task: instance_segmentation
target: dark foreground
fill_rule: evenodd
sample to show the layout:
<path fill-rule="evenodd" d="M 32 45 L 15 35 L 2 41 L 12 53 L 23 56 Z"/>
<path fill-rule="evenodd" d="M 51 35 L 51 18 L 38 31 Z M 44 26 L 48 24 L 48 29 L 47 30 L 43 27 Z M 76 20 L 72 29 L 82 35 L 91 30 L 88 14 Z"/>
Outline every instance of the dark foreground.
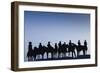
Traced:
<path fill-rule="evenodd" d="M 75 60 L 75 59 L 89 59 L 90 58 L 90 55 L 79 55 L 78 57 L 74 57 L 73 59 L 72 57 L 63 57 L 63 58 L 48 58 L 48 59 L 37 59 L 37 60 L 35 60 L 35 61 L 51 61 L 52 60 L 53 61 L 53 60 Z M 34 60 L 33 60 L 34 61 Z"/>

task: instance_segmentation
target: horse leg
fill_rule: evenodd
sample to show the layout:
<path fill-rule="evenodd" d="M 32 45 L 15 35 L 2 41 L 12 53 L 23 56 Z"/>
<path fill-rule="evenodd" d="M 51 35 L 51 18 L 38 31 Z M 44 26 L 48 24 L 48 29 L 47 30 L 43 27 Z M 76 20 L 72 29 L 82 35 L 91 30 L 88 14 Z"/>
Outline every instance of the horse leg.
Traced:
<path fill-rule="evenodd" d="M 48 51 L 47 53 L 47 60 L 48 58 Z"/>
<path fill-rule="evenodd" d="M 59 52 L 59 58 L 61 58 L 61 52 Z"/>
<path fill-rule="evenodd" d="M 59 51 L 59 59 L 61 55 L 61 54 Z"/>
<path fill-rule="evenodd" d="M 58 55 L 56 51 L 55 54 L 55 58 L 58 58 Z"/>
<path fill-rule="evenodd" d="M 74 55 L 76 58 L 76 54 L 74 50 Z"/>
<path fill-rule="evenodd" d="M 56 58 L 58 58 L 58 53 L 56 51 Z"/>
<path fill-rule="evenodd" d="M 87 54 L 87 50 L 85 50 L 85 56 Z"/>
<path fill-rule="evenodd" d="M 72 59 L 73 57 L 73 51 L 72 53 Z"/>
<path fill-rule="evenodd" d="M 44 54 L 42 54 L 42 59 L 44 59 Z"/>
<path fill-rule="evenodd" d="M 36 55 L 34 55 L 34 62 L 36 59 Z"/>
<path fill-rule="evenodd" d="M 53 59 L 53 52 L 51 52 L 51 59 Z"/>
<path fill-rule="evenodd" d="M 70 52 L 68 52 L 68 56 L 70 56 Z"/>
<path fill-rule="evenodd" d="M 35 60 L 37 60 L 37 55 L 35 55 Z"/>
<path fill-rule="evenodd" d="M 79 51 L 77 51 L 77 58 L 79 55 Z"/>
<path fill-rule="evenodd" d="M 62 56 L 63 57 L 65 57 L 65 53 L 63 51 Z"/>
<path fill-rule="evenodd" d="M 66 51 L 64 54 L 64 57 L 66 57 Z"/>
<path fill-rule="evenodd" d="M 56 52 L 54 52 L 53 55 L 54 58 L 56 58 Z"/>
<path fill-rule="evenodd" d="M 35 55 L 33 57 L 35 62 Z"/>
<path fill-rule="evenodd" d="M 85 50 L 83 50 L 83 55 L 85 55 Z"/>
<path fill-rule="evenodd" d="M 59 51 L 58 54 L 58 58 L 60 58 L 59 55 Z"/>

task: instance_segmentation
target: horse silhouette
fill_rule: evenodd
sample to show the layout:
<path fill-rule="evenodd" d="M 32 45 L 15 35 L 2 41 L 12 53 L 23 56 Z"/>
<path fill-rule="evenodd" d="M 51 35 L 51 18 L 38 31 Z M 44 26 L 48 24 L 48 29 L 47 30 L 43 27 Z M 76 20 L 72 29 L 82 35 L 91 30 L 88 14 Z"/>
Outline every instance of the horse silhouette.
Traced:
<path fill-rule="evenodd" d="M 62 52 L 64 56 L 62 57 L 66 57 L 67 50 L 68 46 L 68 43 L 67 45 L 65 41 L 62 45 L 62 49 L 61 52 Z"/>
<path fill-rule="evenodd" d="M 67 49 L 68 53 L 68 56 L 72 56 L 72 58 L 76 57 L 76 53 L 75 50 L 77 46 L 75 45 L 77 44 L 72 43 L 68 45 L 68 51 Z"/>
<path fill-rule="evenodd" d="M 84 56 L 85 54 L 86 56 L 88 48 L 87 46 L 87 42 L 85 39 L 84 44 L 85 45 L 81 45 L 80 39 L 79 41 L 78 39 L 78 43 L 77 46 L 74 42 L 73 44 L 71 40 L 70 39 L 68 44 L 67 45 L 65 41 L 63 44 L 60 40 L 59 43 L 55 43 L 54 46 L 54 48 L 51 44 L 50 41 L 48 42 L 46 46 L 45 46 L 40 43 L 39 44 L 36 48 L 36 45 L 33 49 L 32 46 L 32 42 L 29 42 L 28 45 L 28 50 L 27 55 L 28 61 L 33 61 L 34 60 L 35 61 L 40 59 L 43 60 L 44 59 L 44 55 L 46 52 L 47 58 L 48 60 L 49 58 L 49 54 L 51 54 L 51 60 L 55 59 L 58 58 L 56 59 L 63 58 L 68 58 L 66 57 L 74 58 L 78 58 L 76 57 L 80 56 L 80 52 L 82 51 Z M 68 54 L 68 56 L 65 55 Z"/>
<path fill-rule="evenodd" d="M 76 51 L 77 49 L 77 56 L 81 55 L 79 54 L 82 50 L 83 51 L 83 55 L 86 55 L 86 53 L 88 49 L 87 45 L 87 41 L 85 39 L 84 44 L 85 45 L 81 45 L 80 40 L 78 40 L 78 45 Z"/>
<path fill-rule="evenodd" d="M 56 42 L 55 44 L 54 51 L 54 55 L 57 59 L 58 57 L 59 48 Z"/>
<path fill-rule="evenodd" d="M 48 54 L 51 53 L 51 58 L 53 58 L 53 55 L 54 49 L 51 45 L 50 42 L 48 42 L 47 47 L 47 52 L 46 50 L 47 54 L 47 58 L 48 58 Z"/>
<path fill-rule="evenodd" d="M 66 54 L 68 46 L 64 41 L 63 45 L 60 40 L 58 44 L 59 47 L 58 50 L 58 57 L 60 58 L 61 53 L 63 56 L 61 57 L 66 57 Z"/>
<path fill-rule="evenodd" d="M 33 50 L 33 56 L 35 61 L 36 59 L 36 57 L 39 56 L 40 57 L 41 55 L 43 60 L 44 57 L 45 49 L 44 45 L 43 47 L 41 43 L 40 43 L 38 48 L 35 46 Z M 39 58 L 38 57 L 38 59 L 39 59 Z"/>

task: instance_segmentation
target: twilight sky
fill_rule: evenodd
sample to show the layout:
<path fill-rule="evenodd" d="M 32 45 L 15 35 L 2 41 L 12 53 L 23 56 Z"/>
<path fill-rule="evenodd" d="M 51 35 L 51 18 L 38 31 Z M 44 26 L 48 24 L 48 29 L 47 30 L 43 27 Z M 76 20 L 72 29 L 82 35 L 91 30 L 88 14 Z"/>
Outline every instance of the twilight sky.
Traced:
<path fill-rule="evenodd" d="M 82 43 L 83 45 L 84 40 L 87 40 L 88 44 L 88 47 L 90 47 L 90 15 L 88 14 L 71 13 L 64 13 L 50 12 L 28 11 L 24 11 L 24 32 L 25 38 L 24 43 L 25 41 L 24 45 L 25 49 L 25 57 L 28 49 L 27 46 L 28 48 L 28 42 L 31 41 L 32 41 L 33 47 L 38 45 L 40 42 L 44 45 L 46 46 L 48 41 L 50 41 L 53 46 L 55 44 L 53 43 L 58 43 L 60 41 L 68 43 L 71 39 L 73 43 L 77 44 L 77 42 L 79 39 Z M 26 56 L 25 59 L 26 61 Z"/>

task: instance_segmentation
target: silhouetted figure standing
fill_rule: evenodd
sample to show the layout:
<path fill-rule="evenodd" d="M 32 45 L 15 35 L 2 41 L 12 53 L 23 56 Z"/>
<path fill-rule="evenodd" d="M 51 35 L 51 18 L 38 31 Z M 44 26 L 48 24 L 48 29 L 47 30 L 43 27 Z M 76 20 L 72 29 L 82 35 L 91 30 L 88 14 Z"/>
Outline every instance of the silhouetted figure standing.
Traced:
<path fill-rule="evenodd" d="M 79 47 L 81 44 L 79 39 L 78 42 Z"/>
<path fill-rule="evenodd" d="M 69 40 L 68 51 L 68 56 L 70 56 L 70 52 L 73 59 L 75 55 L 76 58 L 75 50 L 76 46 L 75 44 L 70 41 L 72 40 Z"/>
<path fill-rule="evenodd" d="M 58 49 L 57 43 L 55 43 L 54 55 L 55 56 L 56 55 L 57 55 Z M 57 57 L 57 56 L 56 56 L 56 57 Z"/>
<path fill-rule="evenodd" d="M 61 47 L 62 43 L 61 45 L 61 41 L 59 41 L 58 46 Z"/>
<path fill-rule="evenodd" d="M 58 49 L 57 43 L 55 43 L 55 53 L 57 53 Z"/>
<path fill-rule="evenodd" d="M 58 50 L 58 58 L 60 58 L 61 51 L 62 49 L 62 45 L 60 40 L 58 44 L 59 49 Z"/>
<path fill-rule="evenodd" d="M 39 52 L 42 56 L 42 60 L 44 57 L 44 49 L 41 43 L 39 43 Z"/>
<path fill-rule="evenodd" d="M 78 44 L 77 51 L 77 56 L 79 56 L 80 51 L 83 51 L 83 55 L 86 55 L 87 49 L 87 41 L 85 39 L 84 44 L 85 45 L 81 45 L 80 40 L 78 40 Z"/>
<path fill-rule="evenodd" d="M 64 56 L 62 57 L 66 57 L 66 54 L 68 46 L 65 41 L 62 45 L 62 52 Z"/>
<path fill-rule="evenodd" d="M 34 62 L 36 59 L 37 54 L 38 56 L 38 49 L 35 45 L 33 54 L 34 58 Z"/>
<path fill-rule="evenodd" d="M 53 58 L 53 48 L 50 43 L 51 42 L 48 42 L 47 47 L 48 47 L 47 54 L 47 59 L 48 57 L 49 51 L 51 54 L 51 58 Z"/>
<path fill-rule="evenodd" d="M 72 43 L 70 39 L 69 41 L 69 45 L 73 44 Z"/>
<path fill-rule="evenodd" d="M 29 42 L 28 49 L 27 58 L 28 56 L 28 61 L 32 61 L 33 60 L 32 55 L 33 57 L 33 51 L 32 46 L 32 42 Z"/>
<path fill-rule="evenodd" d="M 80 40 L 78 40 L 78 44 L 77 51 L 77 55 L 78 57 L 81 50 L 81 44 Z"/>
<path fill-rule="evenodd" d="M 42 49 L 42 45 L 43 44 L 39 43 L 39 49 Z"/>
<path fill-rule="evenodd" d="M 87 46 L 87 41 L 85 39 L 84 44 L 84 46 Z"/>
<path fill-rule="evenodd" d="M 59 48 L 58 47 L 56 42 L 55 45 L 55 49 Z"/>
<path fill-rule="evenodd" d="M 69 40 L 69 50 L 68 48 L 69 52 L 68 50 L 69 53 L 72 45 L 72 44 L 71 40 Z"/>
<path fill-rule="evenodd" d="M 51 47 L 51 45 L 49 41 L 47 45 L 49 49 Z"/>
<path fill-rule="evenodd" d="M 68 56 L 70 56 L 71 47 L 72 43 L 70 39 L 69 41 L 68 52 Z"/>
<path fill-rule="evenodd" d="M 87 41 L 85 39 L 84 44 L 83 54 L 86 55 L 87 49 L 88 49 L 87 45 Z"/>

